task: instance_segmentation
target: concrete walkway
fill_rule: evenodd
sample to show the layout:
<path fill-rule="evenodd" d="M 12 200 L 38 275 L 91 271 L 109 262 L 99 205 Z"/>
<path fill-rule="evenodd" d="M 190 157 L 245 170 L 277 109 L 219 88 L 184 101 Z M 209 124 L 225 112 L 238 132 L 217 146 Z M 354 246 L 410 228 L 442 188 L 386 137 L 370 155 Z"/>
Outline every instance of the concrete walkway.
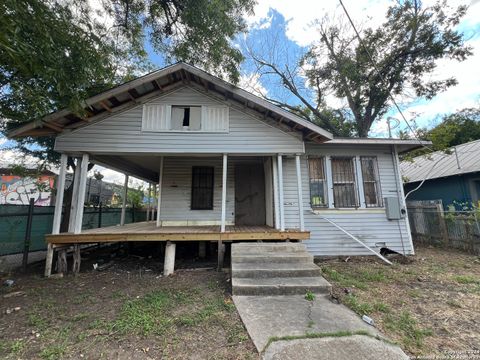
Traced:
<path fill-rule="evenodd" d="M 314 301 L 307 301 L 303 295 L 289 295 L 287 296 L 234 296 L 233 300 L 252 340 L 260 353 L 265 352 L 265 359 L 316 359 L 320 353 L 324 359 L 352 359 L 352 354 L 360 354 L 354 359 L 409 359 L 400 348 L 390 345 L 374 337 L 381 337 L 376 329 L 362 321 L 358 316 L 345 306 L 331 302 L 327 296 L 318 295 Z M 309 339 L 273 341 L 266 350 L 270 339 L 291 336 L 300 337 L 308 334 L 333 334 L 333 336 L 314 339 Z M 361 334 L 346 336 L 346 333 Z M 299 357 L 299 353 L 306 354 Z M 365 336 L 366 331 L 370 336 Z"/>

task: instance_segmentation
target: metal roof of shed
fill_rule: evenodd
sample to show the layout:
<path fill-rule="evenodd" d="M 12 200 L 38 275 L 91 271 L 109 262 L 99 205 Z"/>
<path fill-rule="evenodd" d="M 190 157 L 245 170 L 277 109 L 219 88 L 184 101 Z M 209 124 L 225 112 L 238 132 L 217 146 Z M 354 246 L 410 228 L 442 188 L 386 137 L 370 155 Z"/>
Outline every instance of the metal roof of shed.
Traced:
<path fill-rule="evenodd" d="M 403 161 L 400 165 L 402 176 L 406 177 L 408 183 L 418 182 L 419 181 L 451 176 L 458 175 L 480 171 L 480 139 L 453 147 L 446 151 L 439 151 L 416 157 L 411 161 Z"/>

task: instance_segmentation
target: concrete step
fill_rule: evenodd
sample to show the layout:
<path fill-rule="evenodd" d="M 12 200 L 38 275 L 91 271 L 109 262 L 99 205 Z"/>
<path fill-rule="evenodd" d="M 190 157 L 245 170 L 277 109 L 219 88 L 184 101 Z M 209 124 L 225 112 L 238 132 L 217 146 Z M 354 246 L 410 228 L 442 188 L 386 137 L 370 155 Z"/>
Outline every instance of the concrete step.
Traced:
<path fill-rule="evenodd" d="M 232 295 L 287 295 L 304 294 L 308 291 L 318 294 L 326 294 L 330 293 L 331 286 L 323 277 L 285 277 L 263 278 L 240 278 L 232 277 Z"/>
<path fill-rule="evenodd" d="M 243 263 L 288 263 L 286 264 L 313 263 L 313 256 L 307 253 L 294 253 L 276 252 L 278 253 L 260 254 L 246 254 L 238 255 L 232 254 L 232 264 Z"/>
<path fill-rule="evenodd" d="M 252 263 L 234 263 L 232 266 L 232 277 L 243 278 L 260 278 L 283 277 L 313 277 L 322 275 L 319 267 L 312 263 L 291 264 L 285 263 L 266 263 L 262 264 Z"/>
<path fill-rule="evenodd" d="M 232 254 L 254 253 L 257 252 L 276 252 L 280 251 L 297 252 L 303 252 L 307 251 L 305 245 L 301 243 L 251 243 L 249 244 L 243 243 L 232 244 Z"/>

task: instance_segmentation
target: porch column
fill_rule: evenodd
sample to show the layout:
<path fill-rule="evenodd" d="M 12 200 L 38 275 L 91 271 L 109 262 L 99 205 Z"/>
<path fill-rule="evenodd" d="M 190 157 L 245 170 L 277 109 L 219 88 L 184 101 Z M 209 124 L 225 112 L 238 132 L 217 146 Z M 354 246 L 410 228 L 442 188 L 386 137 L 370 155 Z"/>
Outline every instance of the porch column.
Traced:
<path fill-rule="evenodd" d="M 62 213 L 63 203 L 65 184 L 66 170 L 67 160 L 68 156 L 65 154 L 61 154 L 60 163 L 60 168 L 56 190 L 56 200 L 55 204 L 54 217 L 52 229 L 52 234 L 59 234 L 60 232 L 61 219 Z M 51 270 L 54 250 L 53 249 L 53 245 L 49 243 L 47 246 L 47 251 L 45 269 L 44 276 L 48 278 L 51 274 Z"/>
<path fill-rule="evenodd" d="M 298 201 L 299 221 L 299 226 L 301 231 L 304 231 L 305 227 L 304 226 L 304 221 L 303 204 L 302 183 L 301 170 L 300 155 L 296 155 L 295 160 L 296 164 L 297 186 Z"/>
<path fill-rule="evenodd" d="M 156 205 L 155 203 L 151 205 L 150 219 L 148 219 L 152 221 L 155 220 L 155 213 Z M 156 183 L 153 187 L 153 200 L 155 200 L 155 198 L 157 195 L 157 186 Z"/>
<path fill-rule="evenodd" d="M 125 175 L 125 178 L 123 191 L 122 206 L 121 215 L 120 224 L 122 227 L 125 223 L 125 219 L 126 207 L 128 192 L 128 181 L 129 177 L 126 173 Z"/>
<path fill-rule="evenodd" d="M 74 232 L 77 206 L 78 193 L 79 187 L 80 171 L 81 173 L 80 167 L 81 169 L 81 158 L 77 158 L 75 169 L 73 181 L 72 197 L 70 207 L 69 223 L 68 228 L 68 232 Z"/>
<path fill-rule="evenodd" d="M 149 183 L 148 192 L 148 197 L 147 195 L 148 202 L 146 212 L 146 221 L 149 221 L 150 212 L 151 202 L 151 183 Z"/>
<path fill-rule="evenodd" d="M 168 241 L 167 241 L 165 250 L 164 269 L 164 276 L 167 276 L 173 273 L 174 271 L 175 256 L 176 244 L 172 242 Z"/>
<path fill-rule="evenodd" d="M 285 231 L 284 207 L 284 199 L 283 178 L 283 170 L 282 155 L 279 154 L 277 157 L 278 175 L 279 206 L 280 220 L 280 229 L 281 231 Z"/>
<path fill-rule="evenodd" d="M 75 228 L 74 233 L 77 234 L 81 233 L 83 218 L 84 206 L 86 187 L 87 174 L 88 170 L 89 156 L 88 154 L 83 154 L 81 163 L 80 172 L 78 192 L 77 207 L 76 213 Z"/>
<path fill-rule="evenodd" d="M 157 207 L 157 213 L 156 226 L 159 227 L 161 223 L 161 213 L 162 189 L 163 175 L 164 161 L 164 157 L 162 156 L 160 157 L 159 178 L 158 186 Z M 173 268 L 172 271 L 173 273 Z"/>
<path fill-rule="evenodd" d="M 227 154 L 223 154 L 223 158 L 222 177 L 222 192 L 221 213 L 221 232 L 225 232 L 226 212 L 226 198 L 227 176 Z"/>
<path fill-rule="evenodd" d="M 280 229 L 280 223 L 279 206 L 279 202 L 278 181 L 278 175 L 277 160 L 275 156 L 273 156 L 272 159 L 273 170 L 272 173 L 273 178 L 274 206 L 274 221 L 275 229 Z"/>

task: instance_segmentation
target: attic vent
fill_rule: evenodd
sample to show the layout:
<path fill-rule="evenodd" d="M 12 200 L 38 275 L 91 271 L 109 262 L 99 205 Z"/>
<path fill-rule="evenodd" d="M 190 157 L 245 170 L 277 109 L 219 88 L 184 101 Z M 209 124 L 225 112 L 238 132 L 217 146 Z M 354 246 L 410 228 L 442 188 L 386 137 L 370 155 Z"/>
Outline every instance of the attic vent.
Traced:
<path fill-rule="evenodd" d="M 229 132 L 229 108 L 225 106 L 205 106 L 177 105 L 153 104 L 147 104 L 143 106 L 142 123 L 142 131 L 163 132 Z"/>
<path fill-rule="evenodd" d="M 171 107 L 167 105 L 147 104 L 143 106 L 142 125 L 142 131 L 166 131 L 170 130 Z"/>

